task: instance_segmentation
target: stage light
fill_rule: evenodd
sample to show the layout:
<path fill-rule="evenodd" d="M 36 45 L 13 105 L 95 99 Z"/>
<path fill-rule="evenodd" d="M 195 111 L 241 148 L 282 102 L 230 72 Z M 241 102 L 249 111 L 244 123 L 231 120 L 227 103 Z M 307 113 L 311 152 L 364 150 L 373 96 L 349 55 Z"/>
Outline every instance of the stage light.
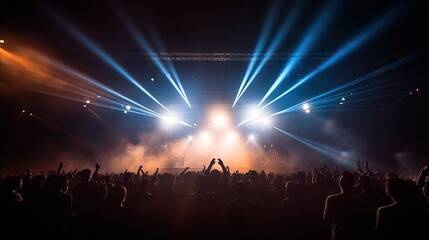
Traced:
<path fill-rule="evenodd" d="M 343 97 L 340 99 L 343 101 L 347 100 Z"/>
<path fill-rule="evenodd" d="M 188 140 L 191 141 L 193 140 L 193 136 L 188 136 Z"/>
<path fill-rule="evenodd" d="M 156 80 L 152 77 L 150 80 L 153 82 Z"/>
<path fill-rule="evenodd" d="M 126 115 L 127 111 L 126 110 L 123 111 Z"/>
<path fill-rule="evenodd" d="M 264 126 L 268 126 L 272 124 L 272 119 L 268 117 L 264 117 L 262 120 L 262 122 Z"/>
<path fill-rule="evenodd" d="M 86 100 L 86 103 L 89 104 L 90 102 L 90 100 Z"/>
<path fill-rule="evenodd" d="M 0 40 L 0 42 L 2 45 L 5 41 L 4 40 Z"/>
<path fill-rule="evenodd" d="M 210 141 L 211 137 L 211 136 L 210 132 L 206 131 L 204 131 L 200 134 L 202 135 L 200 136 L 202 141 L 206 142 Z"/>
<path fill-rule="evenodd" d="M 233 131 L 232 131 L 228 133 L 227 136 L 226 135 L 228 141 L 231 141 L 237 138 L 237 133 Z"/>
<path fill-rule="evenodd" d="M 248 139 L 251 141 L 255 141 L 256 138 L 255 135 L 251 134 L 252 135 L 249 135 Z"/>
<path fill-rule="evenodd" d="M 304 103 L 302 106 L 303 109 L 305 110 L 309 110 L 310 109 L 310 105 L 308 103 Z"/>
<path fill-rule="evenodd" d="M 83 104 L 83 108 L 86 108 L 87 107 L 86 103 L 84 106 Z"/>
<path fill-rule="evenodd" d="M 25 111 L 26 110 L 22 110 L 23 114 Z"/>
<path fill-rule="evenodd" d="M 176 122 L 176 119 L 174 117 L 170 116 L 165 116 L 163 117 L 162 118 L 163 122 L 169 126 L 170 126 Z"/>
<path fill-rule="evenodd" d="M 419 90 L 417 87 L 416 91 L 418 92 Z"/>
<path fill-rule="evenodd" d="M 304 111 L 307 113 L 310 113 L 310 109 L 308 109 Z M 341 102 L 341 104 L 342 104 L 342 103 Z"/>
<path fill-rule="evenodd" d="M 218 113 L 214 116 L 213 121 L 213 125 L 218 128 L 225 128 L 227 126 L 228 122 L 227 118 L 224 114 L 220 113 Z"/>
<path fill-rule="evenodd" d="M 130 110 L 131 108 L 128 104 L 126 107 L 127 110 Z"/>

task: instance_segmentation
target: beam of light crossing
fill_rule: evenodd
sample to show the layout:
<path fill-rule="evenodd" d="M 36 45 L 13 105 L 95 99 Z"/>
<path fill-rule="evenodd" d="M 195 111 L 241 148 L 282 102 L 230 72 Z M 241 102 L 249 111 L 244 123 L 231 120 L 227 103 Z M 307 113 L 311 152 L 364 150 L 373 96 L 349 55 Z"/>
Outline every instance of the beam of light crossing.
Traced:
<path fill-rule="evenodd" d="M 425 52 L 427 52 L 427 50 L 423 50 L 401 59 L 381 68 L 374 71 L 366 75 L 360 77 L 343 85 L 342 85 L 310 99 L 309 101 L 313 101 L 323 97 L 330 94 L 337 92 L 351 86 L 355 85 L 372 78 L 386 72 L 405 64 L 415 59 L 419 56 Z"/>
<path fill-rule="evenodd" d="M 123 14 L 120 14 L 120 19 L 122 20 L 123 24 L 131 35 L 133 36 L 133 38 L 137 43 L 137 44 L 148 52 L 154 52 L 153 49 L 150 44 L 145 38 L 142 33 L 138 30 L 134 23 Z M 176 72 L 177 71 L 172 71 L 173 76 L 175 77 L 176 81 L 172 78 L 170 73 L 168 72 L 166 68 L 162 63 L 161 61 L 154 60 L 152 61 L 155 65 L 164 75 L 174 87 L 190 108 L 191 106 L 180 81 Z M 171 68 L 169 69 L 173 69 L 175 68 Z"/>
<path fill-rule="evenodd" d="M 170 111 L 143 87 L 124 69 L 111 57 L 103 50 L 91 40 L 83 34 L 57 14 L 52 11 L 48 12 L 59 22 L 62 27 L 66 29 L 68 33 L 72 35 L 73 37 L 79 41 L 92 52 L 101 58 L 105 62 L 109 65 L 129 81 L 132 83 L 142 91 L 159 105 L 165 109 L 165 110 Z"/>
<path fill-rule="evenodd" d="M 367 97 L 356 98 L 356 96 L 373 91 L 400 84 L 410 81 L 408 79 L 403 81 L 393 83 L 369 89 L 366 89 L 359 92 L 353 92 L 353 99 L 347 98 L 346 102 L 347 104 L 352 103 L 365 101 L 383 98 L 392 96 L 401 95 L 410 91 L 390 93 L 386 94 Z M 345 96 L 348 92 L 344 92 L 344 94 L 338 94 L 335 96 L 330 97 L 317 101 L 311 102 L 312 107 L 312 111 L 322 111 L 321 108 L 326 108 L 334 106 L 338 106 L 339 100 L 341 96 Z M 281 114 L 297 111 L 300 111 L 302 104 L 309 102 L 308 100 L 272 114 L 267 117 L 275 116 Z M 249 122 L 247 125 L 253 124 L 253 122 Z"/>
<path fill-rule="evenodd" d="M 298 1 L 292 10 L 292 14 L 287 16 L 289 17 L 288 18 L 284 20 L 282 25 L 274 38 L 274 39 L 270 45 L 269 49 L 265 52 L 271 53 L 275 52 L 281 42 L 286 36 L 301 11 L 303 6 L 303 1 Z M 243 90 L 240 94 L 238 98 L 240 98 L 250 85 L 262 69 L 266 64 L 269 59 L 270 58 L 264 58 L 259 64 L 254 72 L 250 78 L 247 82 Z"/>
<path fill-rule="evenodd" d="M 164 63 L 168 66 L 167 67 L 173 76 L 173 79 L 177 79 L 177 81 L 176 82 L 180 90 L 183 94 L 184 99 L 187 103 L 190 108 L 191 108 L 191 105 L 188 99 L 182 84 L 179 76 L 172 62 L 173 61 L 167 61 Z M 155 40 L 155 44 L 157 48 L 161 50 L 163 52 L 167 52 L 166 48 L 165 47 L 162 43 L 162 42 L 161 38 L 157 32 L 152 32 L 152 34 L 150 35 L 154 36 Z M 151 49 L 152 48 L 148 49 L 151 50 Z"/>
<path fill-rule="evenodd" d="M 349 167 L 353 166 L 354 162 L 352 162 L 350 157 L 349 157 L 347 152 L 334 148 L 331 146 L 319 143 L 302 137 L 285 131 L 276 127 L 272 127 L 282 133 L 303 144 L 315 151 L 330 159 L 335 161 L 335 162 L 346 166 Z"/>
<path fill-rule="evenodd" d="M 95 80 L 86 75 L 75 70 L 65 65 L 58 62 L 59 61 L 54 61 L 48 58 L 43 56 L 40 54 L 36 54 L 36 55 L 41 61 L 53 66 L 58 69 L 79 79 L 80 80 L 85 82 L 103 91 L 111 94 L 135 105 L 138 106 L 148 113 L 148 114 L 159 115 L 158 113 L 153 110 L 148 108 L 121 94 L 117 92 Z M 115 102 L 121 104 L 121 101 L 117 100 L 116 101 L 118 102 Z M 112 100 L 109 100 L 113 103 L 116 103 Z M 71 86 L 75 87 L 76 86 L 71 84 Z M 106 99 L 108 98 L 103 98 Z"/>
<path fill-rule="evenodd" d="M 319 72 L 324 70 L 348 55 L 355 50 L 372 37 L 390 22 L 398 13 L 400 9 L 397 5 L 395 8 L 391 10 L 375 23 L 371 25 L 367 28 L 360 34 L 347 43 L 341 48 L 330 58 L 323 63 L 316 69 L 300 80 L 295 84 L 287 90 L 277 97 L 262 107 L 263 108 L 267 107 L 298 87 L 312 78 Z"/>
<path fill-rule="evenodd" d="M 265 21 L 254 51 L 256 53 L 262 52 L 262 50 L 266 44 L 267 40 L 268 37 L 271 29 L 274 24 L 274 20 L 275 18 L 278 14 L 278 10 L 280 9 L 280 5 L 281 1 L 275 1 L 271 6 L 268 12 L 268 19 Z M 257 60 L 257 56 L 255 54 L 250 61 L 244 76 L 241 83 L 232 107 L 234 107 L 237 102 L 238 101 L 242 94 L 243 89 L 252 70 Z"/>
<path fill-rule="evenodd" d="M 334 95 L 333 94 L 342 90 L 344 90 L 354 85 L 362 83 L 370 79 L 403 65 L 418 58 L 418 57 L 427 52 L 427 50 L 423 50 L 406 57 L 405 57 L 390 64 L 374 71 L 370 72 L 370 73 L 360 77 L 347 83 L 330 90 L 326 92 L 290 107 L 276 113 L 275 115 L 287 112 L 298 110 L 302 104 L 306 102 L 310 102 L 317 105 L 317 100 L 327 96 L 331 94 L 332 98 L 348 95 L 349 92 L 354 92 L 359 90 L 364 87 L 357 88 L 348 90 L 345 92 Z M 391 85 L 399 84 L 405 81 L 394 83 Z M 383 86 L 386 87 L 388 86 Z"/>
<path fill-rule="evenodd" d="M 150 116 L 155 116 L 159 115 L 158 113 L 141 105 L 101 84 L 85 75 L 66 66 L 61 63 L 30 49 L 22 49 L 26 54 L 22 56 L 13 53 L 5 52 L 4 56 L 7 57 L 9 67 L 16 70 L 22 76 L 28 75 L 31 76 L 31 81 L 20 81 L 20 84 L 27 84 L 26 88 L 32 91 L 65 99 L 82 102 L 82 97 L 86 97 L 88 99 L 95 97 L 99 101 L 109 102 L 110 103 L 118 106 L 123 105 L 123 101 L 109 99 L 109 97 L 119 96 L 123 100 L 134 103 L 140 110 Z M 87 89 L 92 89 L 93 86 L 97 92 L 103 92 L 103 95 L 108 95 L 107 97 L 96 95 Z M 104 92 L 109 92 L 115 96 L 110 96 Z"/>
<path fill-rule="evenodd" d="M 311 48 L 314 43 L 321 34 L 322 30 L 324 30 L 328 24 L 329 17 L 333 15 L 334 11 L 337 7 L 332 0 L 324 9 L 314 22 L 313 24 L 307 32 L 306 36 L 300 44 L 296 51 L 297 52 L 307 52 L 309 48 Z M 264 102 L 279 85 L 285 78 L 292 69 L 296 66 L 299 61 L 299 58 L 295 58 L 290 60 L 285 66 L 280 74 L 261 100 L 258 105 L 258 107 Z"/>

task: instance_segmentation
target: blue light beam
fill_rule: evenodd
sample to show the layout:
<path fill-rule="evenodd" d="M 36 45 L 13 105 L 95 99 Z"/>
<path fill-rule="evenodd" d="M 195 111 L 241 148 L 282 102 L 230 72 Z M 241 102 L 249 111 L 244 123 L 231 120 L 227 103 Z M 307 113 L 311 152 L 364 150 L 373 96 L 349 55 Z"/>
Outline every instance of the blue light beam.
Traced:
<path fill-rule="evenodd" d="M 137 28 L 134 23 L 123 14 L 118 14 L 124 25 L 128 31 L 133 37 L 133 38 L 137 43 L 137 44 L 148 52 L 154 52 L 153 48 L 143 35 Z M 174 71 L 172 72 L 177 82 L 172 78 L 170 73 L 168 72 L 166 68 L 162 63 L 161 61 L 154 60 L 152 61 L 155 65 L 164 75 L 174 87 L 187 104 L 190 108 L 191 107 L 183 88 L 178 77 L 176 72 Z"/>
<path fill-rule="evenodd" d="M 335 161 L 335 162 L 344 166 L 351 167 L 352 167 L 354 163 L 347 152 L 332 147 L 328 145 L 323 144 L 307 139 L 291 133 L 287 132 L 276 127 L 272 127 L 275 129 L 284 134 L 305 145 L 315 151 L 330 159 Z"/>
<path fill-rule="evenodd" d="M 268 19 L 265 21 L 254 51 L 254 53 L 260 53 L 266 44 L 267 40 L 268 37 L 271 29 L 274 24 L 275 17 L 278 15 L 278 10 L 280 9 L 280 5 L 281 1 L 275 1 L 271 6 L 268 12 Z M 250 61 L 250 62 L 245 73 L 245 75 L 241 83 L 232 107 L 234 107 L 237 102 L 241 96 L 242 94 L 243 89 L 252 70 L 257 60 L 257 55 L 255 54 Z"/>
<path fill-rule="evenodd" d="M 72 35 L 73 37 L 79 41 L 92 52 L 98 56 L 124 77 L 136 86 L 148 96 L 163 108 L 168 111 L 170 111 L 143 87 L 126 71 L 112 58 L 103 50 L 91 40 L 72 26 L 72 25 L 68 23 L 57 14 L 52 11 L 48 12 L 59 22 L 62 27 L 66 29 L 68 33 Z"/>
<path fill-rule="evenodd" d="M 379 20 L 370 26 L 364 31 L 356 37 L 354 38 L 337 51 L 333 56 L 323 63 L 316 69 L 300 80 L 290 88 L 274 99 L 262 107 L 261 109 L 267 107 L 298 87 L 312 78 L 319 72 L 324 70 L 348 55 L 355 50 L 372 37 L 377 33 L 379 33 L 383 27 L 385 27 L 398 13 L 401 8 L 397 6 L 386 14 Z"/>
<path fill-rule="evenodd" d="M 304 39 L 300 44 L 296 51 L 299 53 L 303 52 L 307 52 L 308 50 L 314 43 L 321 34 L 322 30 L 328 25 L 329 19 L 332 15 L 337 6 L 332 0 L 324 9 L 314 22 L 310 29 L 308 30 L 306 35 Z M 266 93 L 259 103 L 258 107 L 265 101 L 278 86 L 285 78 L 290 71 L 296 66 L 300 59 L 298 58 L 294 58 L 289 61 L 285 66 L 270 88 Z"/>

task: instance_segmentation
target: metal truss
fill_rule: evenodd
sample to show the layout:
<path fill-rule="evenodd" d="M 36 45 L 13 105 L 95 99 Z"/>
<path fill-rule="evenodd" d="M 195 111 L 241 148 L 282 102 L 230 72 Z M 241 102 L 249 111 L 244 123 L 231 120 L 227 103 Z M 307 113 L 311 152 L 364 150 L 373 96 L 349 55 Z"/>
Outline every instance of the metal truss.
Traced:
<path fill-rule="evenodd" d="M 296 52 L 292 53 L 196 53 L 164 52 L 159 53 L 139 52 L 134 52 L 132 53 L 124 53 L 122 57 L 129 59 L 151 60 L 160 61 L 221 61 L 219 62 L 228 61 L 249 61 L 253 59 L 259 61 L 266 59 L 271 60 L 303 59 L 312 60 L 323 60 L 328 58 L 332 55 L 329 53 L 324 53 L 306 52 L 300 53 Z"/>

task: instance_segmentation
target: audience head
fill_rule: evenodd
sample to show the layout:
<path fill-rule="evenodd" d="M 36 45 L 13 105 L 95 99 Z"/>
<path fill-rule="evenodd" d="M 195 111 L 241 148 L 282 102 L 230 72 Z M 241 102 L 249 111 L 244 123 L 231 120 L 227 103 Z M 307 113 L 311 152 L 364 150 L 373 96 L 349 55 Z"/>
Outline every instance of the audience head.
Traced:
<path fill-rule="evenodd" d="M 113 187 L 107 195 L 106 199 L 110 207 L 121 207 L 127 195 L 127 191 L 125 187 L 121 185 L 117 185 Z"/>
<path fill-rule="evenodd" d="M 129 182 L 131 179 L 131 173 L 129 172 L 125 172 L 122 177 L 123 177 L 123 181 L 125 182 Z"/>
<path fill-rule="evenodd" d="M 297 174 L 297 179 L 299 184 L 304 184 L 306 180 L 305 173 L 303 171 L 299 171 Z"/>
<path fill-rule="evenodd" d="M 339 184 L 341 188 L 342 192 L 352 192 L 353 188 L 355 184 L 355 178 L 353 174 L 347 171 L 344 171 L 341 176 L 339 180 Z"/>
<path fill-rule="evenodd" d="M 195 184 L 197 191 L 202 192 L 200 191 L 205 191 L 207 188 L 207 184 L 208 184 L 206 176 L 202 174 L 198 174 L 195 179 Z"/>
<path fill-rule="evenodd" d="M 370 189 L 371 187 L 371 180 L 369 176 L 365 175 L 360 175 L 358 181 L 360 187 L 365 191 Z"/>
<path fill-rule="evenodd" d="M 387 179 L 386 184 L 386 190 L 387 194 L 391 197 L 394 202 L 399 202 L 401 203 L 406 201 L 408 195 L 409 187 L 408 183 L 404 180 L 400 178 L 395 177 L 391 177 Z"/>
<path fill-rule="evenodd" d="M 148 188 L 149 182 L 147 179 L 144 179 L 140 181 L 138 185 L 138 191 L 141 192 L 146 192 Z"/>
<path fill-rule="evenodd" d="M 84 169 L 80 171 L 79 174 L 81 181 L 89 181 L 91 177 L 91 170 L 89 169 Z"/>
<path fill-rule="evenodd" d="M 174 176 L 171 174 L 167 173 L 163 173 L 160 178 L 160 184 L 162 188 L 168 189 L 172 188 L 172 187 L 174 184 Z"/>
<path fill-rule="evenodd" d="M 241 180 L 239 181 L 235 184 L 235 192 L 237 197 L 240 198 L 245 198 L 247 190 L 247 187 L 245 183 Z"/>
<path fill-rule="evenodd" d="M 286 191 L 289 197 L 294 198 L 299 197 L 300 195 L 298 184 L 293 182 L 294 181 L 290 181 L 286 183 Z"/>
<path fill-rule="evenodd" d="M 219 170 L 216 169 L 212 170 L 209 174 L 209 178 L 208 180 L 212 183 L 216 183 L 220 181 L 221 176 L 221 172 Z"/>
<path fill-rule="evenodd" d="M 274 179 L 273 184 L 274 189 L 284 190 L 285 188 L 285 186 L 282 178 L 278 177 Z"/>

